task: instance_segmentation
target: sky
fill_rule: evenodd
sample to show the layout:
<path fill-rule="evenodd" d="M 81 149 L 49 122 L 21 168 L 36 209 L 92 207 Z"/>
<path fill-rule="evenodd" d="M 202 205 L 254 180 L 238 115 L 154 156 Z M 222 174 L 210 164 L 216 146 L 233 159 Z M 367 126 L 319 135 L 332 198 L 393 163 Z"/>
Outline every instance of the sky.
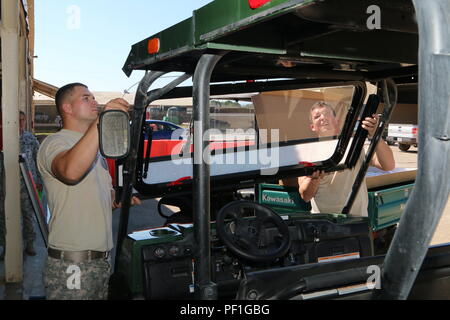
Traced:
<path fill-rule="evenodd" d="M 122 1 L 112 0 L 37 0 L 35 4 L 35 57 L 34 78 L 59 87 L 72 82 L 81 82 L 87 85 L 91 91 L 133 92 L 137 89 L 137 84 L 144 75 L 144 71 L 134 71 L 129 79 L 123 72 L 122 68 L 128 56 L 132 45 L 191 16 L 193 11 L 207 4 L 213 0 L 128 0 Z M 165 78 L 161 83 L 170 80 Z"/>

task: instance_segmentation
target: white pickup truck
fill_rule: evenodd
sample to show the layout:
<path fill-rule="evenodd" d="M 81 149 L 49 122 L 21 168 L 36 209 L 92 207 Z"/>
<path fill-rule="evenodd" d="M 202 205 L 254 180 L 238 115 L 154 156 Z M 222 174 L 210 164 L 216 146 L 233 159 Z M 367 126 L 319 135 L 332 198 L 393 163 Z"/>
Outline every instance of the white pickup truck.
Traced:
<path fill-rule="evenodd" d="M 386 140 L 389 142 L 397 142 L 400 150 L 403 151 L 408 151 L 411 145 L 417 147 L 418 143 L 418 125 L 412 124 L 399 124 L 395 123 L 393 124 L 389 124 L 388 129 L 388 134 Z"/>

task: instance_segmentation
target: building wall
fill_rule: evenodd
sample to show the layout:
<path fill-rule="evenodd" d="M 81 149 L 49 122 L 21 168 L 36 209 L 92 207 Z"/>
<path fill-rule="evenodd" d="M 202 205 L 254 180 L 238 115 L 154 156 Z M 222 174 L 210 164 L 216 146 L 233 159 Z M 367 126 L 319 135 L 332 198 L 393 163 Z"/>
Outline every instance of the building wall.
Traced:
<path fill-rule="evenodd" d="M 29 40 L 35 30 L 29 28 L 28 20 L 30 9 L 28 3 L 34 1 L 18 0 L 1 0 L 1 24 L 0 28 L 1 42 L 1 63 L 2 67 L 1 80 L 2 93 L 1 98 L 1 114 L 2 122 L 1 133 L 3 161 L 5 176 L 0 183 L 4 183 L 1 189 L 4 193 L 4 206 L 0 206 L 4 210 L 6 235 L 3 234 L 6 243 L 5 266 L 5 278 L 7 283 L 20 283 L 23 279 L 23 253 L 21 219 L 20 186 L 20 175 L 18 159 L 19 149 L 19 109 L 30 114 L 32 98 L 31 86 L 32 82 L 32 53 L 30 53 Z M 29 128 L 32 121 L 28 121 Z"/>

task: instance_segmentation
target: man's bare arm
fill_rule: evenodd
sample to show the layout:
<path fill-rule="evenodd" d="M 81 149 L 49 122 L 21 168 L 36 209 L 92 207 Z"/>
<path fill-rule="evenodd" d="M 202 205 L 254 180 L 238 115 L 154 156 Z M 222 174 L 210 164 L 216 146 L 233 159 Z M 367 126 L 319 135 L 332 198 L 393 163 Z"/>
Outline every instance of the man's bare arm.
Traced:
<path fill-rule="evenodd" d="M 86 133 L 75 146 L 68 150 L 62 152 L 55 157 L 52 163 L 52 171 L 56 178 L 62 182 L 69 185 L 75 185 L 81 181 L 91 167 L 97 156 L 98 150 L 98 139 L 97 122 L 93 122 Z"/>
<path fill-rule="evenodd" d="M 324 171 L 316 171 L 310 176 L 299 177 L 298 180 L 299 188 L 299 192 L 302 198 L 305 202 L 309 202 L 316 194 L 318 190 L 320 183 L 320 182 L 324 175 Z"/>
<path fill-rule="evenodd" d="M 395 169 L 395 160 L 393 156 L 393 152 L 384 140 L 381 140 L 377 145 L 375 149 L 375 153 L 371 161 L 371 165 L 385 171 L 390 171 L 394 169 Z"/>
<path fill-rule="evenodd" d="M 377 145 L 375 149 L 375 153 L 370 163 L 373 166 L 385 171 L 389 171 L 395 169 L 395 161 L 392 150 L 382 138 Z M 362 127 L 368 131 L 368 136 L 372 138 L 378 126 L 379 116 L 374 114 L 373 117 L 369 117 L 364 119 L 362 123 Z"/>
<path fill-rule="evenodd" d="M 98 129 L 97 128 L 98 120 L 95 120 L 90 126 L 82 138 L 70 149 L 62 152 L 54 158 L 51 168 L 53 173 L 57 178 L 59 180 L 68 185 L 76 185 L 81 181 L 88 172 L 97 156 L 99 147 Z M 113 99 L 105 106 L 105 110 L 119 110 L 128 111 L 129 105 L 124 99 Z"/>

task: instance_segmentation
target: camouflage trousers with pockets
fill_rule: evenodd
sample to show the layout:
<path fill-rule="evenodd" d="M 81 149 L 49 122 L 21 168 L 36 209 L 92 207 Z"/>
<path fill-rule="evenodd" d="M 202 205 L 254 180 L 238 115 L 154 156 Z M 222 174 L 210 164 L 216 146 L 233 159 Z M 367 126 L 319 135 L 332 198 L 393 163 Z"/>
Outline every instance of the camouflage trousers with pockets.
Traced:
<path fill-rule="evenodd" d="M 110 259 L 98 259 L 77 263 L 48 257 L 44 271 L 44 282 L 46 289 L 46 300 L 106 300 L 108 297 L 108 285 L 111 268 Z"/>
<path fill-rule="evenodd" d="M 34 228 L 34 224 L 35 214 L 34 209 L 32 204 L 26 187 L 22 181 L 20 192 L 21 205 L 22 217 L 23 238 L 25 242 L 31 241 L 35 241 L 36 235 Z"/>
<path fill-rule="evenodd" d="M 33 207 L 27 190 L 22 178 L 21 177 L 20 194 L 22 220 L 23 240 L 26 242 L 33 242 L 36 238 L 36 234 L 34 224 L 35 215 Z M 5 245 L 6 230 L 4 200 L 5 202 L 4 185 L 4 177 L 2 165 L 0 162 L 0 247 Z"/>

